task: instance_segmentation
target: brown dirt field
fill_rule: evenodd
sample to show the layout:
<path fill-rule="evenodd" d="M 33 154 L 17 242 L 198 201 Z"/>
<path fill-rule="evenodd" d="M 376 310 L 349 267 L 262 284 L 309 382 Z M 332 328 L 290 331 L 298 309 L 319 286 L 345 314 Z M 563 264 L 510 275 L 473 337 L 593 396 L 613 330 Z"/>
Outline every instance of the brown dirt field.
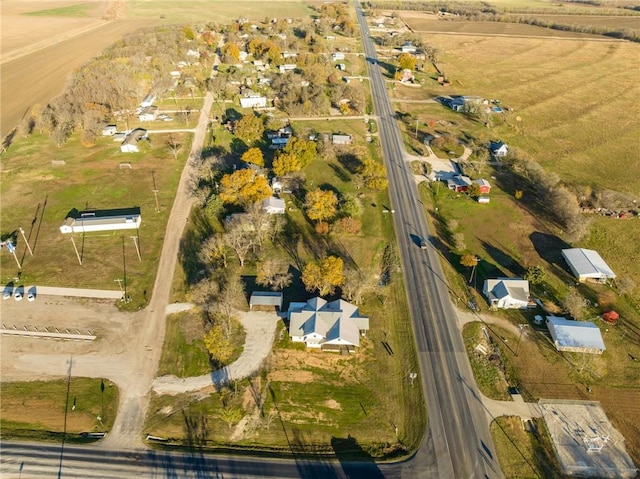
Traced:
<path fill-rule="evenodd" d="M 39 424 L 49 430 L 54 431 L 60 430 L 61 421 L 64 414 L 64 404 L 58 404 L 59 410 L 52 410 L 52 401 L 48 399 L 42 400 L 36 400 L 28 398 L 14 401 L 7 401 L 5 397 L 2 402 L 2 416 L 3 420 L 8 421 L 23 422 L 28 415 L 30 424 Z M 66 421 L 66 430 L 70 433 L 79 433 L 85 431 L 90 431 L 96 423 L 96 418 L 88 413 L 68 410 Z"/>
<path fill-rule="evenodd" d="M 5 15 L 6 6 L 12 6 L 11 2 L 3 3 L 2 28 L 2 77 L 0 87 L 2 94 L 0 102 L 0 135 L 4 138 L 30 109 L 36 105 L 43 105 L 62 91 L 70 74 L 109 45 L 128 33 L 152 24 L 152 21 L 136 20 L 121 20 L 105 23 L 99 18 L 31 17 L 20 16 L 16 8 L 12 7 L 12 18 L 19 18 L 17 24 L 5 29 L 5 22 L 9 22 Z M 39 42 L 23 42 L 21 46 L 19 40 L 14 37 L 21 31 L 45 28 L 37 22 L 49 22 L 43 34 L 37 36 Z M 17 57 L 12 60 L 4 61 L 5 55 L 18 52 L 25 47 L 30 53 Z M 53 2 L 30 2 L 40 7 L 29 10 L 39 10 L 45 4 L 50 9 Z M 89 30 L 69 38 L 70 30 L 82 31 Z M 5 45 L 5 36 L 9 45 Z"/>
<path fill-rule="evenodd" d="M 314 376 L 312 372 L 308 371 L 300 371 L 291 369 L 289 370 L 279 370 L 269 373 L 269 380 L 277 382 L 288 382 L 309 383 L 314 380 Z"/>

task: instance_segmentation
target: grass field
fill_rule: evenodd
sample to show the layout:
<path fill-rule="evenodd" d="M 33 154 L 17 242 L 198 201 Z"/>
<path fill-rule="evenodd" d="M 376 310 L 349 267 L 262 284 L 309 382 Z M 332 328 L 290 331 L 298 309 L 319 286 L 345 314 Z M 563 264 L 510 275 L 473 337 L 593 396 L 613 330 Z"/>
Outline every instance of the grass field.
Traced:
<path fill-rule="evenodd" d="M 98 144 L 91 147 L 82 146 L 76 134 L 59 150 L 47 137 L 36 134 L 13 145 L 3 156 L 2 173 L 2 238 L 13 235 L 17 240 L 17 256 L 22 264 L 20 281 L 26 284 L 104 289 L 119 289 L 115 279 L 123 279 L 126 261 L 127 288 L 132 300 L 129 306 L 135 309 L 146 303 L 145 291 L 151 291 L 167 219 L 191 139 L 185 135 L 183 151 L 176 163 L 167 150 L 163 135 L 152 135 L 150 151 L 123 155 L 118 145 L 107 139 L 99 139 Z M 78 261 L 70 235 L 60 234 L 59 227 L 70 210 L 124 208 L 136 206 L 141 208 L 142 222 L 138 239 L 142 261 L 138 260 L 134 241 L 135 231 L 91 233 L 74 237 L 82 265 Z M 13 280 L 19 272 L 14 258 L 3 250 L 0 262 L 3 283 Z M 35 255 L 31 257 L 18 230 L 22 227 Z M 159 214 L 155 212 L 154 183 L 158 191 Z M 120 168 L 120 162 L 130 162 L 132 168 Z M 52 160 L 65 161 L 63 165 L 52 165 Z"/>
<path fill-rule="evenodd" d="M 534 432 L 525 431 L 520 417 L 501 417 L 494 420 L 491 425 L 491 431 L 498 455 L 500 466 L 506 479 L 559 479 L 563 476 L 559 472 L 559 467 L 550 438 L 543 420 L 535 419 L 531 423 L 536 427 Z"/>
<path fill-rule="evenodd" d="M 0 383 L 1 406 L 0 437 L 7 439 L 51 440 L 60 441 L 66 428 L 67 441 L 83 441 L 79 434 L 85 432 L 109 432 L 115 419 L 118 403 L 118 388 L 107 380 L 72 377 L 69 384 L 64 380 L 20 382 L 19 383 L 5 382 Z M 104 383 L 104 392 L 101 390 Z"/>
<path fill-rule="evenodd" d="M 220 1 L 211 2 L 200 0 L 190 1 L 186 7 L 184 3 L 171 1 L 155 1 L 151 2 L 136 0 L 127 0 L 126 18 L 157 19 L 163 19 L 170 23 L 199 22 L 227 22 L 243 18 L 262 21 L 266 18 L 308 18 L 312 11 L 306 4 L 301 1 L 280 0 L 265 2 L 252 0 Z"/>
<path fill-rule="evenodd" d="M 96 8 L 96 3 L 81 3 L 72 5 L 41 10 L 30 11 L 23 13 L 23 15 L 32 16 L 52 16 L 75 17 L 88 17 Z"/>

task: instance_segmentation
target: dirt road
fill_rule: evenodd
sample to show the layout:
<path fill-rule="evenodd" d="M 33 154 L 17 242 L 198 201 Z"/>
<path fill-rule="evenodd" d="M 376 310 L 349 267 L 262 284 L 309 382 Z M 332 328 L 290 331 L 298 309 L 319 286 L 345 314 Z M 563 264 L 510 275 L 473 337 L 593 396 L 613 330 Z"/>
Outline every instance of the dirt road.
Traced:
<path fill-rule="evenodd" d="M 62 92 L 71 73 L 125 34 L 150 25 L 154 21 L 144 22 L 137 20 L 117 20 L 57 43 L 54 38 L 51 45 L 2 64 L 2 71 L 0 89 L 2 93 L 0 103 L 0 134 L 3 139 L 13 129 L 23 116 L 27 112 L 35 105 L 44 105 L 52 98 Z"/>

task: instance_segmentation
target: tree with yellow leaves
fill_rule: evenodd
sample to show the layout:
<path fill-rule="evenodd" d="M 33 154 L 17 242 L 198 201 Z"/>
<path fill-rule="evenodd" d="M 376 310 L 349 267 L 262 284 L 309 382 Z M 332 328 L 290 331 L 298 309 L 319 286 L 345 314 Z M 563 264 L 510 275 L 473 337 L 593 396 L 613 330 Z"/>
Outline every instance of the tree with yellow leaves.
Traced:
<path fill-rule="evenodd" d="M 220 365 L 226 365 L 233 353 L 233 346 L 228 338 L 224 333 L 222 326 L 218 324 L 214 324 L 212 328 L 205 334 L 204 339 L 205 346 L 213 361 Z"/>
<path fill-rule="evenodd" d="M 223 58 L 226 63 L 238 62 L 240 57 L 240 51 L 238 45 L 234 43 L 226 43 L 221 50 Z"/>
<path fill-rule="evenodd" d="M 307 193 L 305 200 L 305 209 L 308 217 L 314 221 L 328 221 L 336 214 L 337 210 L 338 199 L 336 195 L 333 191 L 316 189 Z"/>
<path fill-rule="evenodd" d="M 401 69 L 408 69 L 413 71 L 415 68 L 416 62 L 416 58 L 412 55 L 409 53 L 403 53 L 399 55 L 398 60 Z"/>
<path fill-rule="evenodd" d="M 252 113 L 248 113 L 241 118 L 236 124 L 235 133 L 237 137 L 249 144 L 253 143 L 261 138 L 264 132 L 264 125 L 262 119 Z"/>
<path fill-rule="evenodd" d="M 308 263 L 304 268 L 302 274 L 302 280 L 305 285 L 306 290 L 310 292 L 317 290 L 321 296 L 332 294 L 337 286 L 341 286 L 344 282 L 344 263 L 341 258 L 333 256 L 328 256 L 316 262 Z"/>
<path fill-rule="evenodd" d="M 266 177 L 257 175 L 252 169 L 242 169 L 223 176 L 220 183 L 221 186 L 220 197 L 224 204 L 237 204 L 245 207 L 269 197 L 273 194 Z"/>
<path fill-rule="evenodd" d="M 261 167 L 264 167 L 264 159 L 262 151 L 256 147 L 252 147 L 247 150 L 241 157 L 242 161 Z"/>
<path fill-rule="evenodd" d="M 273 172 L 278 176 L 283 176 L 289 173 L 300 171 L 302 167 L 296 153 L 280 151 L 276 157 L 273 162 Z"/>
<path fill-rule="evenodd" d="M 360 169 L 359 172 L 366 187 L 372 190 L 379 191 L 384 189 L 388 186 L 388 181 L 386 177 L 386 172 L 383 164 L 369 158 L 364 160 Z"/>

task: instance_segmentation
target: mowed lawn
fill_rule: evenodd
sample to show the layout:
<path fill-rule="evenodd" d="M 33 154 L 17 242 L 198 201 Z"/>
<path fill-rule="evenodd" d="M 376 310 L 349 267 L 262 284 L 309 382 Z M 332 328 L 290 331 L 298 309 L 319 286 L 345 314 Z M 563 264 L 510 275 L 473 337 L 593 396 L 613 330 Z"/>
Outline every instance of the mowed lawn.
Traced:
<path fill-rule="evenodd" d="M 190 148 L 190 134 L 180 138 L 184 146 L 177 162 L 166 148 L 164 135 L 152 135 L 149 152 L 122 154 L 117 143 L 101 138 L 96 146 L 84 147 L 76 134 L 62 148 L 57 148 L 48 137 L 37 134 L 13 144 L 2 157 L 2 239 L 13 235 L 17 240 L 17 258 L 23 264 L 20 271 L 14 257 L 4 250 L 0 259 L 3 284 L 19 275 L 22 284 L 118 290 L 117 278 L 123 280 L 126 268 L 128 292 L 132 300 L 131 307 L 137 307 L 145 303 L 144 291 L 151 291 L 164 235 L 166 224 L 186 155 Z M 135 229 L 73 235 L 78 256 L 71 241 L 72 235 L 60 233 L 59 228 L 71 210 L 112 209 L 140 207 L 142 222 L 138 235 Z M 18 228 L 22 228 L 35 255 L 28 253 Z M 153 192 L 154 184 L 158 192 L 158 214 Z M 137 259 L 136 240 L 139 246 L 142 260 Z M 123 162 L 130 163 L 131 168 L 120 168 Z M 65 164 L 51 164 L 54 160 Z"/>
<path fill-rule="evenodd" d="M 512 108 L 505 123 L 484 131 L 486 135 L 518 148 L 527 156 L 539 162 L 546 168 L 559 174 L 564 181 L 598 186 L 628 193 L 640 192 L 640 149 L 637 144 L 640 133 L 640 83 L 635 65 L 640 54 L 640 45 L 628 42 L 608 42 L 577 40 L 554 41 L 541 38 L 516 38 L 440 35 L 435 33 L 424 40 L 443 51 L 439 65 L 453 83 L 445 90 L 432 80 L 423 86 L 425 98 L 446 94 L 467 94 L 499 99 L 504 106 Z"/>

